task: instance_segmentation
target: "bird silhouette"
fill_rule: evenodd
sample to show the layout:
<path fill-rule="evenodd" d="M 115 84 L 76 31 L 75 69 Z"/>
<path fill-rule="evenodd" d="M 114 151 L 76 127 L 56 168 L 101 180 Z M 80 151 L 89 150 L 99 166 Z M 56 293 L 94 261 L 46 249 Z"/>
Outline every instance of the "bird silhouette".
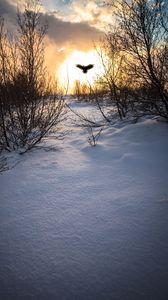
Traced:
<path fill-rule="evenodd" d="M 79 68 L 84 72 L 82 73 L 87 73 L 87 72 L 89 69 L 93 68 L 94 65 L 92 64 L 86 65 L 88 66 L 84 66 L 82 65 L 78 64 L 75 66 Z"/>

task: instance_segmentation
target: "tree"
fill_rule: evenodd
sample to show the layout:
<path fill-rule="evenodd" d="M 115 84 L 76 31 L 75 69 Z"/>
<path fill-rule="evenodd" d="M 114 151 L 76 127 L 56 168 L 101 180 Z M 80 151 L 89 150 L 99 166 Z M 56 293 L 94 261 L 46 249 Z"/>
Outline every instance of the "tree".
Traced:
<path fill-rule="evenodd" d="M 122 1 L 117 1 L 117 5 L 116 7 L 119 26 L 122 30 L 121 40 L 122 39 L 123 50 L 125 51 L 130 72 L 136 77 L 137 77 L 141 86 L 145 84 L 151 89 L 155 89 L 159 96 L 158 101 L 152 101 L 152 106 L 153 104 L 155 114 L 168 118 L 168 94 L 167 90 L 168 76 L 168 66 L 167 62 L 168 58 L 168 33 L 167 29 L 166 16 L 165 17 L 166 10 L 162 8 L 162 0 L 124 0 Z"/>
<path fill-rule="evenodd" d="M 43 41 L 47 27 L 41 24 L 39 7 L 37 2 L 32 2 L 26 6 L 24 13 L 18 11 L 18 23 L 17 50 L 18 61 L 16 62 L 14 53 L 16 46 L 11 44 L 8 51 L 9 39 L 4 29 L 4 23 L 2 23 L 0 34 L 0 62 L 3 68 L 0 74 L 2 78 L 0 89 L 0 110 L 2 117 L 0 124 L 0 131 L 1 137 L 0 144 L 0 148 L 10 151 L 23 147 L 25 151 L 29 150 L 39 142 L 49 133 L 51 129 L 57 132 L 57 136 L 61 135 L 59 125 L 65 114 L 65 108 L 64 103 L 59 95 L 53 95 L 52 87 L 48 78 L 47 72 L 44 66 L 44 56 Z"/>
<path fill-rule="evenodd" d="M 97 82 L 100 87 L 107 92 L 110 98 L 110 103 L 117 107 L 118 114 L 121 120 L 125 116 L 127 108 L 127 102 L 126 87 L 128 84 L 128 77 L 126 73 L 125 56 L 123 50 L 121 46 L 121 41 L 119 33 L 119 28 L 113 27 L 105 36 L 104 40 L 102 42 L 101 46 L 97 51 L 101 59 L 102 64 L 104 70 L 103 75 L 99 76 Z"/>
<path fill-rule="evenodd" d="M 40 16 L 40 8 L 37 2 L 29 2 L 26 7 L 23 13 L 19 11 L 17 15 L 18 25 L 18 29 L 19 37 L 18 44 L 20 59 L 20 65 L 21 71 L 23 75 L 27 81 L 27 86 L 29 93 L 27 96 L 30 99 L 24 99 L 30 101 L 36 101 L 40 97 L 42 97 L 45 92 L 46 87 L 45 84 L 46 83 L 44 79 L 46 75 L 46 70 L 44 66 L 44 54 L 43 41 L 47 31 L 47 24 L 42 25 Z"/>

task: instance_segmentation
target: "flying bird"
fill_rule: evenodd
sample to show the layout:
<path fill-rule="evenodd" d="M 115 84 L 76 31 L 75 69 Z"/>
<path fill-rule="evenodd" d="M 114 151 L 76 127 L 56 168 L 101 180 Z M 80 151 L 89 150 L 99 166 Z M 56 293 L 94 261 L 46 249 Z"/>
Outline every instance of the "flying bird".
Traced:
<path fill-rule="evenodd" d="M 87 72 L 89 69 L 93 68 L 94 65 L 92 64 L 86 65 L 88 66 L 84 66 L 82 65 L 78 64 L 75 66 L 79 68 L 84 72 L 82 73 L 87 73 Z"/>

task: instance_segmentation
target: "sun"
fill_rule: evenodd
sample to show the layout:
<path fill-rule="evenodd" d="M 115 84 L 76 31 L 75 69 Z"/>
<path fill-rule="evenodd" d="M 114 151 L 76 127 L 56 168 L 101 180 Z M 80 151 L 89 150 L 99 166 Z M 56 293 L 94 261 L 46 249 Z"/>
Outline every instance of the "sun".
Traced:
<path fill-rule="evenodd" d="M 103 67 L 101 59 L 97 51 L 95 50 L 91 50 L 87 52 L 77 51 L 73 51 L 66 59 L 60 67 L 57 72 L 56 75 L 60 83 L 66 90 L 68 86 L 68 91 L 72 91 L 77 80 L 82 84 L 92 85 L 93 86 L 96 79 L 99 75 L 103 74 Z M 92 64 L 95 66 L 86 73 L 88 74 L 84 74 L 81 70 L 76 67 L 76 63 L 77 64 L 85 65 Z"/>

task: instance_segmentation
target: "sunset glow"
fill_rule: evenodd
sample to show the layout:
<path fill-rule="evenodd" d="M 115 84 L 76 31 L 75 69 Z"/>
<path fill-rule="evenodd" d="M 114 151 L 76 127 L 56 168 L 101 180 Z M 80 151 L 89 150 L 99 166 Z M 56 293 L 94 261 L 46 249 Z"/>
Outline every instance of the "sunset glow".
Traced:
<path fill-rule="evenodd" d="M 56 77 L 57 77 L 61 85 L 66 89 L 68 85 L 68 91 L 72 91 L 74 84 L 76 80 L 79 80 L 81 84 L 93 85 L 96 78 L 103 73 L 103 68 L 101 60 L 96 50 L 92 50 L 87 52 L 77 51 L 72 52 L 63 63 L 56 73 Z M 77 64 L 85 65 L 92 64 L 95 66 L 86 73 L 88 74 L 84 74 L 80 69 L 76 67 L 76 63 Z"/>

